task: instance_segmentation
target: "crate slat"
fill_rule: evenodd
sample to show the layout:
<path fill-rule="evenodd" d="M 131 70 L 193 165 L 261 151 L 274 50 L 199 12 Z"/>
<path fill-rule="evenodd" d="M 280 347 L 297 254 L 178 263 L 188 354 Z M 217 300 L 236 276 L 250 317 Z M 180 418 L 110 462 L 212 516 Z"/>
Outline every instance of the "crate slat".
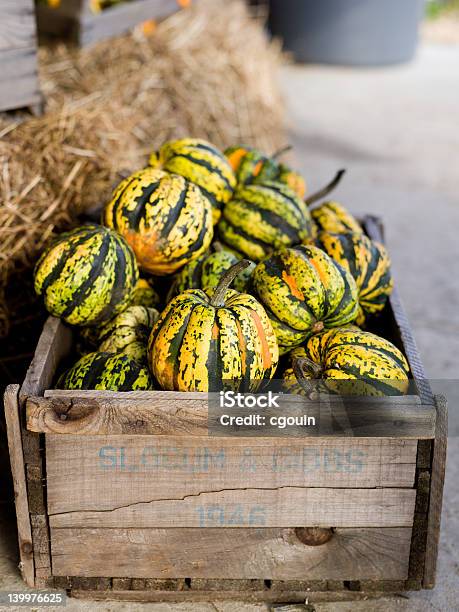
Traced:
<path fill-rule="evenodd" d="M 28 586 L 34 586 L 34 563 L 31 524 L 30 522 L 26 480 L 24 465 L 18 396 L 19 390 L 19 385 L 9 385 L 6 389 L 4 396 L 4 410 L 7 429 L 11 470 L 12 472 L 18 532 L 18 540 L 21 563 L 21 575 Z"/>
<path fill-rule="evenodd" d="M 144 392 L 139 394 L 127 393 L 110 394 L 94 391 L 86 393 L 78 391 L 68 392 L 46 391 L 46 397 L 29 397 L 26 408 L 27 429 L 35 432 L 84 435 L 137 434 L 193 436 L 202 436 L 209 434 L 209 396 L 204 393 Z M 292 407 L 290 414 L 295 414 L 294 410 L 315 418 L 318 427 L 298 427 L 296 434 L 300 437 L 315 437 L 328 435 L 350 437 L 383 437 L 425 439 L 434 438 L 436 411 L 433 405 L 421 405 L 418 396 L 408 396 L 375 398 L 337 399 L 329 398 L 314 402 L 300 396 L 293 396 L 283 400 L 283 405 Z M 265 411 L 266 417 L 270 415 L 269 411 Z M 290 434 L 296 433 L 291 428 Z"/>
<path fill-rule="evenodd" d="M 0 4 L 0 111 L 9 110 L 24 107 L 33 107 L 41 104 L 41 97 L 38 83 L 36 29 L 33 0 L 3 0 Z"/>
<path fill-rule="evenodd" d="M 378 527 L 411 526 L 413 522 L 416 493 L 414 489 L 389 488 L 379 489 L 299 488 L 286 486 L 272 489 L 260 489 L 248 487 L 244 489 L 203 492 L 199 495 L 180 498 L 163 498 L 138 502 L 129 501 L 123 506 L 120 498 L 111 509 L 106 509 L 106 501 L 97 489 L 92 488 L 93 496 L 97 495 L 99 510 L 88 510 L 80 506 L 81 491 L 75 491 L 75 499 L 68 501 L 69 491 L 55 491 L 51 489 L 48 501 L 49 509 L 49 522 L 51 527 L 99 527 L 112 528 L 121 527 L 164 528 L 173 524 L 178 527 L 293 527 L 297 526 L 340 527 Z"/>
<path fill-rule="evenodd" d="M 219 578 L 230 575 L 233 579 L 263 579 L 267 576 L 279 580 L 352 580 L 361 578 L 372 579 L 403 580 L 407 577 L 411 528 L 363 529 L 337 529 L 329 542 L 320 546 L 307 546 L 301 543 L 291 529 L 245 529 L 236 535 L 232 529 L 118 529 L 51 529 L 54 573 L 61 576 L 78 574 L 86 577 L 99 576 L 101 567 L 112 577 L 132 576 L 150 578 Z M 371 550 L 371 564 L 367 561 Z"/>
<path fill-rule="evenodd" d="M 81 46 L 86 46 L 108 38 L 120 35 L 132 29 L 137 25 L 148 20 L 160 20 L 179 10 L 180 6 L 177 0 L 135 0 L 107 8 L 98 13 L 93 13 L 90 9 L 88 0 L 73 0 L 64 2 L 55 9 L 42 4 L 37 6 L 38 28 L 40 32 L 47 34 L 69 36 L 75 42 Z"/>
<path fill-rule="evenodd" d="M 447 449 L 447 439 L 448 431 L 446 398 L 437 396 L 436 400 L 438 408 L 437 429 L 434 444 L 429 505 L 428 511 L 429 513 L 428 519 L 425 566 L 423 580 L 423 584 L 424 588 L 433 588 L 435 585 L 436 570 L 439 544 L 443 494 Z"/>
<path fill-rule="evenodd" d="M 88 509 L 95 488 L 109 509 L 112 499 L 123 501 L 126 495 L 136 502 L 157 497 L 187 495 L 197 495 L 202 491 L 221 488 L 242 489 L 249 483 L 252 487 L 269 488 L 280 486 L 358 488 L 391 487 L 413 487 L 416 465 L 417 442 L 413 440 L 389 440 L 377 438 L 335 439 L 233 438 L 150 436 L 74 436 L 46 435 L 47 474 L 54 484 L 47 494 L 52 503 L 54 491 L 70 491 L 76 488 L 82 491 L 81 503 Z M 133 489 L 139 491 L 134 496 Z"/>

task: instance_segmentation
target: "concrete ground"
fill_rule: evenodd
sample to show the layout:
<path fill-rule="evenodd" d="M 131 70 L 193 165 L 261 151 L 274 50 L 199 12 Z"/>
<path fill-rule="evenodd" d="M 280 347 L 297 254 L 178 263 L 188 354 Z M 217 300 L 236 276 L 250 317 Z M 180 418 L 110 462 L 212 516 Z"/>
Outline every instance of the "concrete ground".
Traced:
<path fill-rule="evenodd" d="M 316 604 L 317 611 L 449 611 L 458 609 L 459 586 L 459 482 L 456 475 L 459 462 L 459 421 L 455 409 L 458 401 L 459 307 L 459 162 L 459 46 L 428 45 L 423 47 L 414 63 L 405 66 L 372 70 L 316 66 L 290 66 L 283 71 L 282 80 L 288 104 L 291 127 L 291 142 L 295 148 L 297 164 L 308 179 L 311 191 L 326 183 L 338 168 L 347 167 L 348 173 L 334 197 L 357 213 L 369 212 L 383 215 L 387 230 L 387 241 L 392 257 L 395 276 L 416 335 L 428 374 L 439 391 L 447 391 L 450 402 L 450 441 L 437 586 L 434 591 L 411 593 L 407 597 L 349 604 Z M 90 603 L 75 600 L 68 603 L 67 610 L 147 610 L 153 612 L 233 611 L 250 612 L 266 610 L 265 606 L 224 603 L 194 605 Z M 8 513 L 0 508 L 0 533 L 10 535 L 0 539 L 0 591 L 8 588 L 23 589 L 16 567 L 16 549 Z"/>

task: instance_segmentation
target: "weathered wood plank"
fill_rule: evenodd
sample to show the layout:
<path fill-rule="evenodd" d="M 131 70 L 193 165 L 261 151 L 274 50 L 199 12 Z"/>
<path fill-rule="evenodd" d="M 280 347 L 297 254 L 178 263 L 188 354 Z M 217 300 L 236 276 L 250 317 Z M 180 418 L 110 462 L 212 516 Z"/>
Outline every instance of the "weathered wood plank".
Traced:
<path fill-rule="evenodd" d="M 413 487 L 417 447 L 415 442 L 378 439 L 286 440 L 279 438 L 195 438 L 136 436 L 72 436 L 46 435 L 48 505 L 51 526 L 171 526 L 171 522 L 177 526 L 319 526 L 387 525 L 403 526 L 411 524 L 415 490 L 400 488 L 398 497 L 395 487 Z M 330 487 L 347 488 L 336 496 Z M 375 487 L 386 487 L 387 498 Z M 313 504 L 329 505 L 325 510 Z M 371 487 L 365 495 L 364 487 Z M 401 510 L 402 518 L 396 516 Z"/>
<path fill-rule="evenodd" d="M 254 488 L 307 487 L 368 488 L 381 487 L 412 487 L 414 482 L 416 454 L 416 442 L 409 440 L 361 439 L 297 440 L 287 441 L 281 438 L 192 438 L 161 436 L 156 437 L 146 436 L 70 436 L 46 435 L 48 502 L 51 511 L 61 512 L 73 509 L 108 510 L 118 503 L 122 505 L 156 499 L 198 495 L 202 492 L 229 489 L 243 489 L 249 485 Z"/>
<path fill-rule="evenodd" d="M 37 52 L 36 29 L 33 0 L 2 0 L 0 9 L 1 13 L 0 24 L 0 111 L 13 109 L 22 107 L 38 105 L 41 100 L 39 90 L 37 70 Z"/>
<path fill-rule="evenodd" d="M 29 397 L 26 411 L 27 427 L 30 431 L 65 434 L 94 434 L 98 435 L 117 434 L 196 435 L 207 435 L 209 426 L 212 434 L 231 435 L 231 428 L 218 427 L 218 416 L 215 411 L 209 412 L 209 395 L 204 393 L 146 392 L 140 396 L 132 393 L 102 394 L 95 392 L 67 392 L 47 391 L 45 397 Z M 306 415 L 315 419 L 316 426 L 287 430 L 289 435 L 301 437 L 321 437 L 325 435 L 359 437 L 391 437 L 396 438 L 429 439 L 434 436 L 436 412 L 434 406 L 421 406 L 418 399 L 403 402 L 394 398 L 359 398 L 346 400 L 320 401 L 313 402 L 299 396 L 291 396 L 283 399 L 282 407 L 289 410 L 288 414 Z M 280 431 L 273 428 L 263 430 L 264 435 L 277 435 Z M 264 413 L 268 423 L 272 413 L 267 409 Z M 236 414 L 232 408 L 231 414 Z"/>
<path fill-rule="evenodd" d="M 7 430 L 10 462 L 13 479 L 20 557 L 21 563 L 20 567 L 22 576 L 27 585 L 34 587 L 34 565 L 32 543 L 32 536 L 28 504 L 26 480 L 22 450 L 21 427 L 20 428 L 18 397 L 19 385 L 9 385 L 6 389 L 4 396 L 4 407 Z"/>
<path fill-rule="evenodd" d="M 27 430 L 38 432 L 65 434 L 93 435 L 120 434 L 151 434 L 160 435 L 173 434 L 187 436 L 203 436 L 208 434 L 208 424 L 207 401 L 203 399 L 196 400 L 191 398 L 179 401 L 162 396 L 153 399 L 135 400 L 128 397 L 107 398 L 107 399 L 80 398 L 78 393 L 74 392 L 74 398 L 53 398 L 29 397 L 26 407 Z"/>
<path fill-rule="evenodd" d="M 31 514 L 32 533 L 32 537 L 34 553 L 35 571 L 36 580 L 35 587 L 42 588 L 45 586 L 46 580 L 51 574 L 50 552 L 50 548 L 48 524 L 46 515 L 38 514 Z"/>
<path fill-rule="evenodd" d="M 153 19 L 157 21 L 164 19 L 181 8 L 176 0 L 136 0 L 136 1 L 109 8 L 102 12 L 96 15 L 91 15 L 87 14 L 82 17 L 78 30 L 78 41 L 81 46 L 86 46 L 111 37 L 119 35 L 133 29 L 137 25 L 147 20 Z"/>
<path fill-rule="evenodd" d="M 55 377 L 57 368 L 60 362 L 70 351 L 72 344 L 72 333 L 71 329 L 65 326 L 60 319 L 53 317 L 49 317 L 44 326 L 43 331 L 39 339 L 32 362 L 27 371 L 26 376 L 20 391 L 20 395 L 21 401 L 25 401 L 28 396 L 41 395 L 45 389 L 51 386 Z"/>
<path fill-rule="evenodd" d="M 140 578 L 171 578 L 182 577 L 207 579 L 224 578 L 238 579 L 317 580 L 333 579 L 338 580 L 377 579 L 402 580 L 407 576 L 411 528 L 373 529 L 337 529 L 329 542 L 320 546 L 306 546 L 296 537 L 293 529 L 239 529 L 236 537 L 232 529 L 85 529 L 69 528 L 65 529 L 52 529 L 53 570 L 56 575 L 97 576 L 104 572 L 113 577 L 136 576 Z M 206 585 L 201 583 L 200 588 L 206 590 Z"/>
<path fill-rule="evenodd" d="M 23 47 L 36 46 L 36 30 L 34 12 L 34 4 L 33 0 L 2 0 L 1 5 L 0 32 L 0 51 L 7 49 L 19 49 Z"/>
<path fill-rule="evenodd" d="M 207 394 L 200 392 L 156 391 L 142 391 L 120 392 L 101 390 L 77 390 L 47 389 L 44 393 L 44 397 L 57 398 L 72 398 L 77 397 L 86 399 L 91 398 L 98 400 L 101 399 L 114 399 L 121 398 L 133 400 L 152 400 L 157 399 L 170 401 L 187 400 L 200 400 L 207 399 Z M 402 395 L 404 396 L 380 397 L 358 396 L 353 397 L 346 404 L 358 404 L 386 406 L 388 402 L 393 405 L 412 405 L 419 406 L 421 402 L 419 397 L 415 395 Z M 342 398 L 332 395 L 326 396 L 329 403 L 334 404 L 342 403 Z M 292 396 L 292 402 L 304 403 L 305 399 L 298 396 Z"/>
<path fill-rule="evenodd" d="M 35 569 L 35 588 L 44 588 L 51 573 L 51 565 L 48 518 L 46 512 L 44 487 L 46 481 L 39 435 L 23 430 L 23 444 L 25 467 L 27 478 L 27 482 L 30 516 L 32 531 L 33 550 Z M 65 327 L 59 319 L 51 317 L 46 322 L 38 343 L 33 359 L 19 393 L 21 409 L 25 411 L 25 405 L 28 395 L 39 395 L 43 393 L 45 388 L 51 385 L 56 373 L 56 368 L 63 357 L 67 354 L 71 347 L 72 333 L 69 328 Z"/>
<path fill-rule="evenodd" d="M 430 490 L 430 496 L 428 514 L 428 526 L 425 565 L 423 583 L 423 588 L 433 588 L 435 584 L 436 569 L 437 563 L 440 532 L 441 517 L 445 472 L 447 448 L 447 405 L 446 398 L 440 396 L 436 396 L 437 413 L 437 422 L 436 435 L 434 443 L 433 457 Z"/>
<path fill-rule="evenodd" d="M 346 489 L 286 487 L 269 489 L 248 488 L 211 491 L 204 491 L 197 495 L 149 500 L 121 505 L 117 502 L 109 509 L 87 510 L 79 508 L 77 504 L 71 504 L 55 495 L 49 504 L 51 527 L 113 527 L 169 527 L 173 525 L 179 527 L 293 527 L 302 525 L 324 527 L 378 527 L 411 526 L 413 522 L 415 498 L 415 491 L 411 489 Z"/>
<path fill-rule="evenodd" d="M 91 11 L 87 0 L 67 0 L 55 8 L 50 8 L 45 5 L 38 5 L 37 10 L 39 31 L 45 33 L 68 35 L 82 47 L 130 31 L 138 24 L 151 19 L 160 20 L 179 10 L 180 6 L 177 0 L 136 0 L 108 8 L 99 13 L 95 14 Z"/>

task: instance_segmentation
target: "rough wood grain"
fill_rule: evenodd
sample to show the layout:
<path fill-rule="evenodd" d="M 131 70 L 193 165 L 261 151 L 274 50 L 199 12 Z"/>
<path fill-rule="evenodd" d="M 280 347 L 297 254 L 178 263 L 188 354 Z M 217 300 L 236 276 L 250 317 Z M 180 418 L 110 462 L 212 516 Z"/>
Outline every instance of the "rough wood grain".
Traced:
<path fill-rule="evenodd" d="M 51 573 L 51 562 L 49 538 L 48 518 L 46 512 L 46 501 L 45 490 L 46 476 L 43 465 L 42 449 L 39 435 L 22 429 L 23 447 L 32 533 L 33 550 L 35 569 L 35 588 L 44 588 Z M 51 385 L 56 373 L 56 369 L 60 361 L 70 351 L 72 336 L 71 331 L 63 325 L 59 319 L 51 317 L 46 322 L 38 343 L 33 359 L 19 393 L 21 410 L 25 411 L 25 405 L 28 395 L 41 395 L 47 387 Z"/>
<path fill-rule="evenodd" d="M 20 391 L 20 397 L 22 401 L 26 400 L 28 396 L 42 395 L 45 389 L 51 387 L 56 374 L 56 370 L 60 362 L 70 351 L 72 344 L 72 331 L 62 323 L 60 319 L 53 317 L 49 317 L 45 324 L 37 345 L 33 359 L 29 367 Z"/>
<path fill-rule="evenodd" d="M 437 413 L 437 425 L 434 445 L 430 489 L 430 496 L 428 512 L 428 526 L 425 565 L 423 583 L 423 588 L 433 588 L 435 584 L 436 569 L 438 554 L 444 482 L 447 450 L 447 405 L 446 398 L 440 396 L 436 396 Z"/>
<path fill-rule="evenodd" d="M 27 585 L 34 586 L 34 565 L 32 543 L 32 535 L 29 514 L 26 480 L 22 450 L 21 427 L 20 428 L 18 399 L 19 385 L 9 385 L 6 389 L 4 396 L 4 407 L 7 430 L 10 462 L 13 479 L 20 557 L 20 567 L 22 576 Z"/>
<path fill-rule="evenodd" d="M 47 389 L 44 393 L 44 397 L 55 398 L 71 398 L 77 396 L 82 398 L 105 399 L 112 399 L 123 398 L 133 400 L 152 400 L 156 398 L 167 400 L 202 400 L 206 398 L 206 394 L 199 392 L 155 391 L 142 391 L 120 392 L 101 390 L 80 390 L 76 391 L 57 389 Z M 353 404 L 357 404 L 381 406 L 386 406 L 389 401 L 393 406 L 402 405 L 420 406 L 421 402 L 419 397 L 415 395 L 407 395 L 403 396 L 381 397 L 356 396 L 346 401 L 346 405 Z M 328 403 L 335 404 L 342 404 L 344 399 L 337 396 L 328 395 L 326 398 Z M 299 396 L 292 396 L 291 402 L 303 403 L 307 400 Z"/>
<path fill-rule="evenodd" d="M 208 433 L 207 401 L 202 399 L 196 400 L 190 398 L 178 401 L 164 396 L 162 391 L 160 396 L 150 399 L 132 399 L 125 397 L 103 398 L 79 397 L 79 393 L 74 392 L 74 398 L 29 397 L 26 406 L 26 417 L 28 430 L 37 432 L 67 434 L 91 435 L 122 434 L 152 434 L 159 435 L 174 434 L 186 436 L 202 436 Z"/>
<path fill-rule="evenodd" d="M 3 0 L 0 4 L 0 111 L 38 105 L 41 100 L 38 83 L 37 68 L 37 54 L 36 31 L 33 0 Z"/>
<path fill-rule="evenodd" d="M 1 11 L 0 16 L 0 51 L 11 49 L 18 49 L 31 46 L 31 43 L 35 43 L 36 31 L 34 13 L 34 4 L 33 0 L 2 0 L 0 7 Z"/>
<path fill-rule="evenodd" d="M 149 578 L 173 578 L 180 577 L 214 579 L 221 578 L 242 579 L 315 580 L 333 579 L 337 580 L 370 579 L 404 580 L 407 575 L 411 528 L 375 529 L 337 529 L 332 540 L 321 546 L 307 546 L 300 542 L 292 529 L 239 529 L 236 536 L 232 529 L 84 529 L 70 528 L 66 529 L 52 529 L 53 570 L 56 575 L 99 576 L 102 571 L 113 577 L 134 576 Z"/>
<path fill-rule="evenodd" d="M 209 413 L 209 395 L 202 393 L 180 393 L 160 391 L 109 394 L 105 392 L 69 392 L 47 391 L 44 397 L 29 397 L 26 410 L 27 427 L 30 431 L 65 434 L 88 434 L 105 435 L 109 434 L 206 435 L 210 426 L 212 434 L 224 435 L 232 432 L 227 428 L 219 427 L 215 411 Z M 317 426 L 287 431 L 289 435 L 295 434 L 299 437 L 347 436 L 352 437 L 389 437 L 396 438 L 429 439 L 434 436 L 436 411 L 434 406 L 421 406 L 418 398 L 367 398 L 323 400 L 312 402 L 299 396 L 290 396 L 282 401 L 289 414 L 307 415 L 315 418 Z M 277 435 L 279 430 L 264 428 L 264 435 Z M 267 409 L 264 413 L 269 422 L 271 414 Z M 232 408 L 231 414 L 237 414 Z"/>
<path fill-rule="evenodd" d="M 117 505 L 126 505 L 154 499 L 198 496 L 202 491 L 241 490 L 248 487 L 273 489 L 283 487 L 336 487 L 341 488 L 412 487 L 414 483 L 416 452 L 416 441 L 406 440 L 365 439 L 294 440 L 254 438 L 249 439 L 152 436 L 70 436 L 46 435 L 46 448 L 49 508 L 52 513 L 73 510 L 109 510 Z"/>
<path fill-rule="evenodd" d="M 414 489 L 353 489 L 309 488 L 285 486 L 271 489 L 252 488 L 204 491 L 196 495 L 159 498 L 121 505 L 117 500 L 110 509 L 103 509 L 105 500 L 101 500 L 97 510 L 89 510 L 79 507 L 78 500 L 63 499 L 55 490 L 49 501 L 49 519 L 51 527 L 113 528 L 126 527 L 169 527 L 173 525 L 179 527 L 293 527 L 302 525 L 324 527 L 378 527 L 411 526 L 413 522 L 415 495 Z"/>

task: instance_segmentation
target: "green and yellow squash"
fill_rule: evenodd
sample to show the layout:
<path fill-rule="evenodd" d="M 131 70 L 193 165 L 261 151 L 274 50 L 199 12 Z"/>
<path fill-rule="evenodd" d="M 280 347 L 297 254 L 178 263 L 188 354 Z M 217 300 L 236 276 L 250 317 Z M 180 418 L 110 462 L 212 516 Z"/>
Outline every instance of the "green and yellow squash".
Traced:
<path fill-rule="evenodd" d="M 350 212 L 342 205 L 331 200 L 311 209 L 311 215 L 319 230 L 330 232 L 339 233 L 346 232 L 363 233 L 363 229 Z"/>
<path fill-rule="evenodd" d="M 391 342 L 372 333 L 363 331 L 355 326 L 351 325 L 322 332 L 310 337 L 304 346 L 294 349 L 290 355 L 291 365 L 283 373 L 283 385 L 286 392 L 308 395 L 312 392 L 326 392 L 334 394 L 374 396 L 397 395 L 405 394 L 408 390 L 408 380 L 409 368 L 405 357 Z"/>
<path fill-rule="evenodd" d="M 153 390 L 153 381 L 148 369 L 144 365 L 122 353 L 118 354 L 103 352 L 92 352 L 84 356 L 66 372 L 61 376 L 57 384 L 57 388 L 75 390 L 91 389 L 117 391 Z"/>
<path fill-rule="evenodd" d="M 214 252 L 205 254 L 194 260 L 185 266 L 176 274 L 168 295 L 167 302 L 177 295 L 188 289 L 204 289 L 202 290 L 214 289 L 219 283 L 223 274 L 239 261 L 241 257 L 230 251 L 225 249 L 218 243 L 214 243 Z M 255 265 L 252 261 L 250 266 L 240 272 L 235 278 L 232 285 L 235 290 L 241 292 L 245 292 Z"/>
<path fill-rule="evenodd" d="M 300 344 L 311 334 L 329 328 L 341 326 L 354 321 L 358 313 L 358 296 L 356 284 L 350 273 L 332 259 L 324 251 L 314 246 L 300 245 L 295 247 L 280 249 L 257 264 L 252 276 L 252 281 L 255 293 L 265 308 L 273 326 L 281 352 L 283 353 Z"/>
<path fill-rule="evenodd" d="M 110 319 L 128 305 L 138 278 L 138 270 L 133 251 L 124 239 L 116 233 L 102 226 L 92 224 L 80 227 L 60 235 L 45 251 L 37 262 L 34 273 L 34 286 L 37 294 L 43 296 L 45 306 L 49 313 L 64 320 L 71 325 L 94 325 Z"/>
<path fill-rule="evenodd" d="M 265 380 L 272 378 L 278 362 L 278 348 L 275 335 L 265 310 L 254 297 L 228 288 L 233 279 L 249 262 L 241 261 L 224 274 L 217 288 L 208 292 L 198 289 L 187 290 L 173 299 L 161 314 L 151 333 L 148 349 L 150 368 L 162 388 L 166 390 L 210 392 L 229 387 L 241 391 L 256 391 Z"/>
<path fill-rule="evenodd" d="M 290 246 L 312 239 L 314 235 L 314 228 L 308 207 L 289 187 L 281 183 L 268 182 L 263 184 L 252 184 L 243 186 L 237 189 L 233 199 L 225 205 L 222 216 L 218 226 L 219 237 L 224 243 L 253 261 L 259 261 L 275 249 L 285 246 Z"/>
<path fill-rule="evenodd" d="M 388 297 L 391 293 L 393 288 L 393 281 L 390 268 L 390 260 L 386 248 L 381 244 L 368 238 L 364 233 L 343 233 L 319 232 L 317 239 L 318 245 L 336 261 L 350 272 L 356 282 L 359 294 L 359 314 L 357 320 L 357 325 L 363 325 L 367 316 L 377 314 L 383 309 Z"/>
<path fill-rule="evenodd" d="M 182 176 L 199 187 L 212 205 L 214 224 L 220 217 L 222 207 L 231 197 L 236 185 L 236 178 L 232 169 L 225 156 L 215 146 L 204 140 L 189 138 L 166 142 L 159 150 L 150 156 L 149 163 L 152 167 L 164 170 Z"/>
<path fill-rule="evenodd" d="M 306 188 L 306 184 L 302 176 L 284 164 L 279 163 L 276 158 L 279 155 L 285 150 L 283 149 L 273 156 L 269 156 L 254 148 L 243 145 L 239 145 L 225 149 L 225 155 L 234 171 L 239 185 L 243 184 L 256 183 L 262 184 L 268 181 L 275 181 L 283 183 L 287 185 L 301 198 L 305 198 Z"/>
<path fill-rule="evenodd" d="M 99 351 L 103 352 L 118 353 L 122 353 L 141 362 L 146 362 L 147 352 L 147 345 L 148 339 L 154 324 L 159 316 L 158 310 L 142 306 L 130 306 L 102 328 L 97 342 Z"/>
<path fill-rule="evenodd" d="M 212 239 L 213 233 L 211 205 L 198 187 L 181 176 L 148 167 L 139 171 L 122 181 L 114 193 L 111 201 L 106 205 L 103 215 L 103 223 L 123 235 L 134 251 L 140 267 L 149 273 L 161 276 L 173 273 L 190 261 L 206 251 Z"/>
<path fill-rule="evenodd" d="M 140 278 L 137 283 L 132 294 L 131 305 L 140 306 L 144 306 L 149 308 L 153 308 L 157 307 L 160 302 L 160 297 L 158 293 L 153 286 L 148 280 L 144 278 Z"/>

